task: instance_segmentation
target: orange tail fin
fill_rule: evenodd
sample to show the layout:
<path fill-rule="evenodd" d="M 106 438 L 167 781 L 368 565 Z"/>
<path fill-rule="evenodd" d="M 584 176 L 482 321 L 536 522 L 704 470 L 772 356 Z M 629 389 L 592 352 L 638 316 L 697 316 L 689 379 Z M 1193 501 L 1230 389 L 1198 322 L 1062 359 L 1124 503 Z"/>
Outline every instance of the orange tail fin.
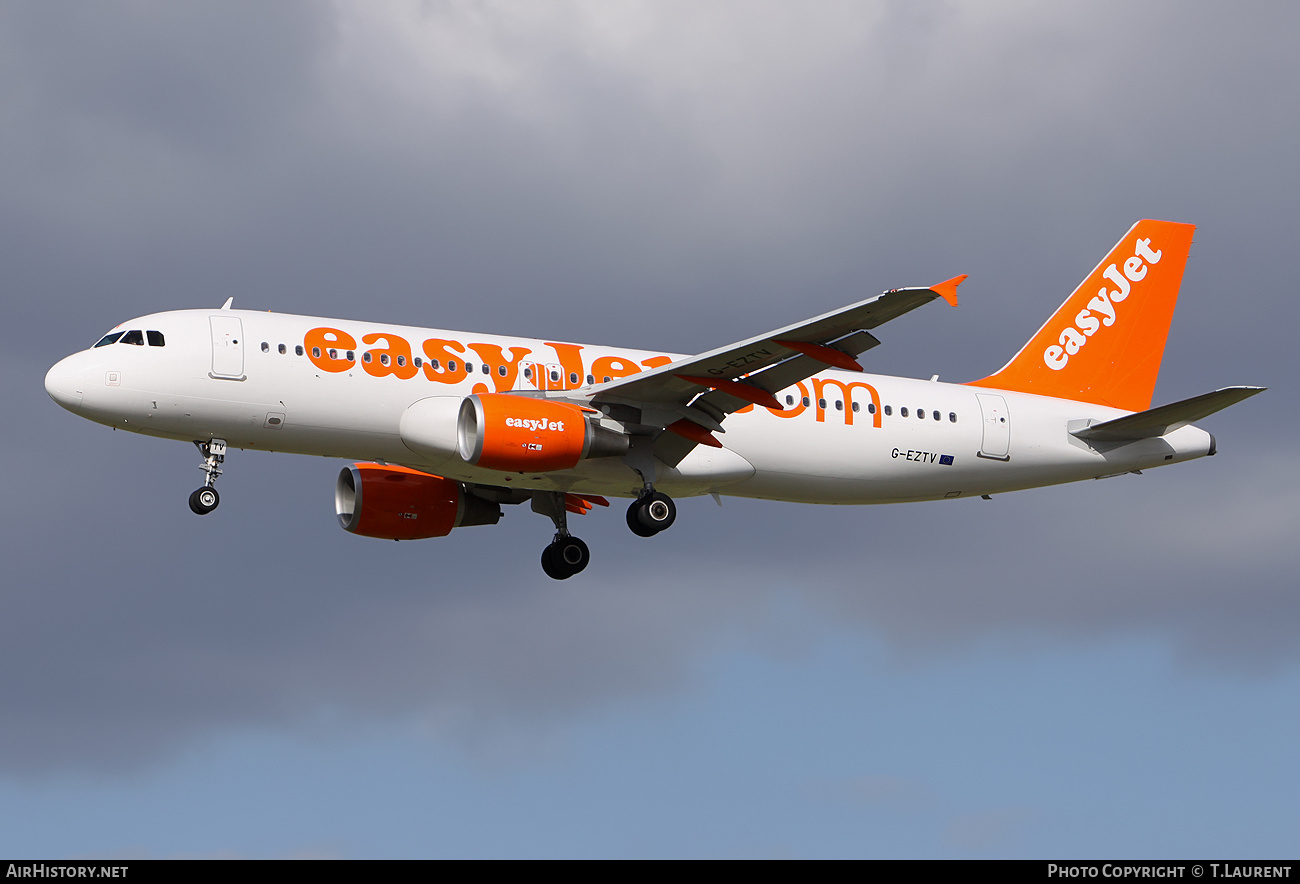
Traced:
<path fill-rule="evenodd" d="M 1143 411 L 1150 405 L 1195 225 L 1151 220 L 1138 221 L 1039 331 L 1003 369 L 970 385 L 995 388 L 1100 404 L 1132 411 Z"/>

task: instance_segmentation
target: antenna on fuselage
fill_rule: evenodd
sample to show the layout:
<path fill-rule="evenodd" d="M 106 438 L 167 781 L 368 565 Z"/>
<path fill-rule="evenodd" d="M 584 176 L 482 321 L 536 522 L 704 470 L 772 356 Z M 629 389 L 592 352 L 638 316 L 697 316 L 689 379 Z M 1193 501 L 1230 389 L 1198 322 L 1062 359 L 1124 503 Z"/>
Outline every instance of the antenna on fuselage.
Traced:
<path fill-rule="evenodd" d="M 220 309 L 223 310 L 231 310 L 233 301 L 233 296 L 228 298 Z"/>

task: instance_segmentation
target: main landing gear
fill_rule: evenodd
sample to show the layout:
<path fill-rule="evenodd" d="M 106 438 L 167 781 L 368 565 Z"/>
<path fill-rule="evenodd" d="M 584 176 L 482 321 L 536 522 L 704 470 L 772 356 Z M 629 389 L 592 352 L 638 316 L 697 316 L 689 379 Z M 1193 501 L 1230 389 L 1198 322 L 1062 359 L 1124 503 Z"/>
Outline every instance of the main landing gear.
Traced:
<path fill-rule="evenodd" d="M 555 525 L 556 533 L 553 542 L 544 549 L 541 556 L 542 569 L 550 577 L 557 580 L 566 579 L 582 571 L 590 562 L 590 551 L 582 540 L 570 534 L 567 527 L 567 512 L 564 492 L 535 492 L 532 499 L 532 510 L 550 517 Z"/>
<path fill-rule="evenodd" d="M 651 537 L 673 525 L 676 515 L 676 506 L 668 495 L 655 491 L 654 486 L 657 469 L 651 441 L 646 437 L 633 437 L 626 462 L 642 478 L 643 486 L 638 498 L 628 507 L 626 518 L 628 526 L 633 533 L 642 537 Z"/>
<path fill-rule="evenodd" d="M 222 474 L 219 464 L 223 463 L 226 450 L 226 441 L 219 439 L 213 439 L 206 442 L 196 440 L 194 443 L 204 458 L 203 469 L 206 476 L 204 485 L 192 493 L 189 498 L 189 505 L 194 514 L 205 515 L 216 509 L 220 501 L 220 497 L 214 486 L 216 477 Z"/>
<path fill-rule="evenodd" d="M 666 494 L 648 489 L 628 507 L 626 518 L 628 526 L 636 535 L 643 537 L 650 537 L 670 527 L 676 519 L 676 508 L 672 499 Z"/>
<path fill-rule="evenodd" d="M 590 552 L 585 542 L 574 536 L 561 536 L 557 534 L 556 539 L 543 550 L 541 560 L 543 570 L 549 577 L 559 580 L 565 579 L 582 571 L 590 561 Z"/>

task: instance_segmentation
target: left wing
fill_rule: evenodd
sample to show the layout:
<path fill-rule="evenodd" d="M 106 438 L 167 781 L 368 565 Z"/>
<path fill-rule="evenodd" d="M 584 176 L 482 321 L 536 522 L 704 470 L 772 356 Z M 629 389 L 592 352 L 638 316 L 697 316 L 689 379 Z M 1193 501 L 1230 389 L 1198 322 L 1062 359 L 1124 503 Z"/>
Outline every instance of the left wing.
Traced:
<path fill-rule="evenodd" d="M 619 380 L 550 395 L 571 400 L 575 394 L 617 420 L 644 426 L 646 432 L 672 431 L 659 436 L 654 447 L 655 457 L 674 466 L 697 444 L 721 446 L 711 432 L 724 432 L 720 424 L 728 414 L 752 404 L 783 410 L 774 394 L 830 366 L 861 372 L 855 357 L 880 343 L 869 331 L 940 296 L 955 307 L 957 286 L 967 278 L 964 274 L 928 288 L 893 289 L 870 299 L 703 354 L 687 358 Z"/>

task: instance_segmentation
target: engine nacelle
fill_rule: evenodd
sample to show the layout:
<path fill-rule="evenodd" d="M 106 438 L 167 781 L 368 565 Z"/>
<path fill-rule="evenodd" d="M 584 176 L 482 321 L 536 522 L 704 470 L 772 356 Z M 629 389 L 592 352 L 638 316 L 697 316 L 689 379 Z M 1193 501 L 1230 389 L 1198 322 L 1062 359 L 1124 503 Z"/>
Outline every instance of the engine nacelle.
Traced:
<path fill-rule="evenodd" d="M 461 404 L 457 424 L 458 453 L 467 463 L 493 470 L 527 472 L 571 469 L 583 458 L 625 455 L 629 447 L 629 437 L 588 420 L 584 410 L 570 403 L 506 394 L 478 394 L 467 397 Z"/>
<path fill-rule="evenodd" d="M 453 528 L 472 525 L 495 524 L 502 515 L 500 505 L 486 501 L 467 493 L 464 486 L 456 481 L 398 466 L 369 463 L 358 463 L 342 469 L 336 483 L 336 510 L 341 526 L 350 533 L 386 539 L 404 540 L 446 536 Z"/>

